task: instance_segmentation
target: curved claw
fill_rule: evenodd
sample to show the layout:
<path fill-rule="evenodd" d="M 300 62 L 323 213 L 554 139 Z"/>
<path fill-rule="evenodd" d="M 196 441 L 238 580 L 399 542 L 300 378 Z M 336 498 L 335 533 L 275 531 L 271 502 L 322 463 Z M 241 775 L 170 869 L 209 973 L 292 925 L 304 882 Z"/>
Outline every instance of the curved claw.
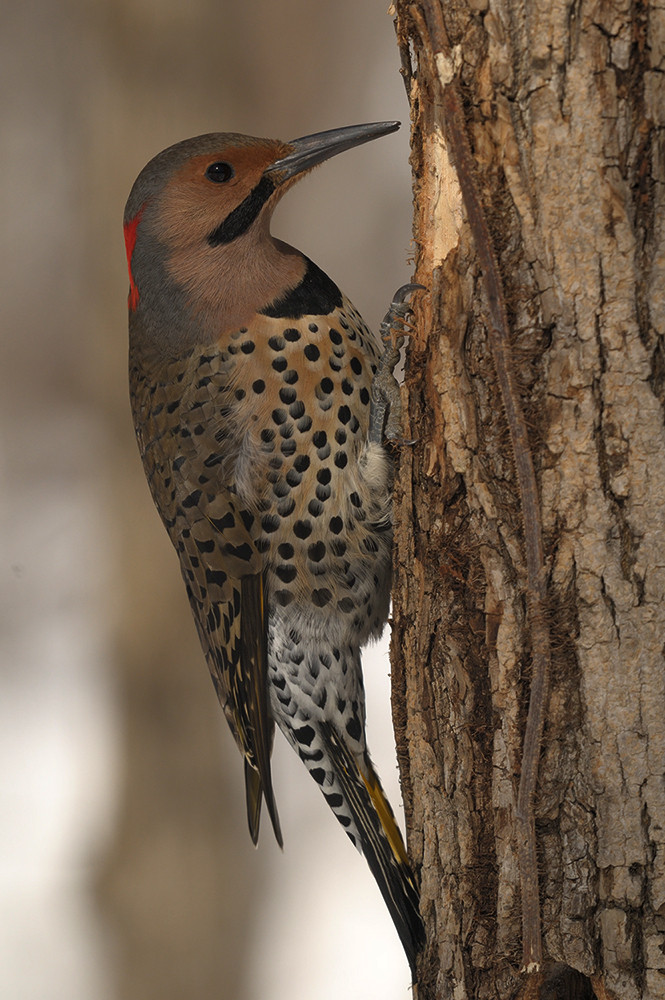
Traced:
<path fill-rule="evenodd" d="M 407 283 L 400 287 L 395 293 L 393 297 L 392 304 L 402 304 L 410 294 L 418 290 L 427 291 L 427 288 L 421 284 L 415 283 Z"/>
<path fill-rule="evenodd" d="M 410 303 L 406 301 L 409 295 L 418 290 L 427 290 L 422 284 L 408 283 L 399 288 L 395 293 L 389 308 L 380 325 L 380 335 L 385 345 L 390 339 L 394 340 L 395 347 L 399 349 L 402 345 L 404 336 L 408 335 L 409 324 L 407 318 L 413 311 Z"/>

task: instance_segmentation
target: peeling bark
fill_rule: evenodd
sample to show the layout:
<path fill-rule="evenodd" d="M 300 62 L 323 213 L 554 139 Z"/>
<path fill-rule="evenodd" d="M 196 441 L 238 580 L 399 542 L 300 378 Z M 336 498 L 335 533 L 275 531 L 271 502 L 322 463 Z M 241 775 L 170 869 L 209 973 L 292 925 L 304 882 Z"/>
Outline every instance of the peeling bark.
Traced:
<path fill-rule="evenodd" d="M 418 998 L 581 996 L 640 998 L 665 997 L 665 663 L 665 466 L 664 429 L 665 237 L 663 203 L 665 9 L 654 2 L 591 3 L 424 0 L 397 3 L 397 29 L 412 113 L 418 280 L 431 290 L 420 302 L 406 369 L 406 438 L 418 438 L 413 448 L 403 448 L 397 487 L 393 658 L 395 719 L 412 857 L 422 866 L 422 904 L 430 940 L 419 971 Z M 487 270 L 462 193 L 443 95 L 452 72 L 461 97 L 461 113 L 506 304 L 513 358 L 537 481 L 547 575 L 546 618 L 552 640 L 552 672 L 535 803 L 544 975 L 520 976 L 522 926 L 516 808 L 533 671 L 533 627 L 529 627 L 527 562 L 519 481 L 491 345 L 493 306 L 486 293 Z M 442 14 L 449 51 L 429 32 L 429 52 L 421 30 L 435 22 Z"/>

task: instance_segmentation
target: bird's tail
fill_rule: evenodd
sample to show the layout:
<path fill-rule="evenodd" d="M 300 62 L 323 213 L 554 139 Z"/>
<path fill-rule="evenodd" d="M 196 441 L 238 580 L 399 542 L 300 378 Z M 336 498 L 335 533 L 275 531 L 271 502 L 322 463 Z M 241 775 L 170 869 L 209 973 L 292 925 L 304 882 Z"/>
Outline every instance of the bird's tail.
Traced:
<path fill-rule="evenodd" d="M 364 770 L 359 767 L 356 759 L 344 742 L 328 722 L 321 722 L 319 728 L 325 752 L 332 764 L 346 805 L 360 841 L 357 845 L 363 854 L 383 896 L 405 950 L 412 972 L 415 977 L 415 959 L 424 942 L 424 930 L 419 908 L 419 892 L 394 815 L 367 754 L 364 760 Z"/>

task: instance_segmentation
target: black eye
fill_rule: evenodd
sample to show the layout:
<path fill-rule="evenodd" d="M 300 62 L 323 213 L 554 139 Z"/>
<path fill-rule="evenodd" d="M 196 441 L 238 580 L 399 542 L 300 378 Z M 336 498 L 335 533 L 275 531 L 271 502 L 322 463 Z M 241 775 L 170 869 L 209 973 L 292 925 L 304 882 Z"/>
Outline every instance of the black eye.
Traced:
<path fill-rule="evenodd" d="M 227 162 L 215 162 L 208 166 L 205 172 L 205 176 L 210 180 L 216 183 L 223 183 L 231 179 L 235 174 L 233 167 Z"/>

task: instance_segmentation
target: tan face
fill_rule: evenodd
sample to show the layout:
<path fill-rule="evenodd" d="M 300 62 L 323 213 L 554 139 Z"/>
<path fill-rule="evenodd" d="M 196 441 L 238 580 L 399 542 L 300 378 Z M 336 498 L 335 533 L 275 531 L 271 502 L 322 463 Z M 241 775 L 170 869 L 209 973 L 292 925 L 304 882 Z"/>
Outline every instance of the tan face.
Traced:
<path fill-rule="evenodd" d="M 228 139 L 206 136 L 169 149 L 152 161 L 138 178 L 126 213 L 125 232 L 130 269 L 130 314 L 138 311 L 142 303 L 153 309 L 157 305 L 167 328 L 174 314 L 167 300 L 170 292 L 183 296 L 193 328 L 204 339 L 248 323 L 256 311 L 274 300 L 287 288 L 295 287 L 305 272 L 304 256 L 270 238 L 270 219 L 274 206 L 286 190 L 307 170 L 283 181 L 277 172 L 266 176 L 266 169 L 293 151 L 291 143 L 235 136 Z M 173 150 L 181 155 L 178 162 L 169 168 Z"/>
<path fill-rule="evenodd" d="M 233 145 L 222 147 L 216 152 L 191 156 L 169 179 L 160 195 L 156 213 L 156 229 L 159 239 L 172 248 L 190 246 L 207 241 L 210 234 L 237 208 L 241 205 L 259 183 L 266 168 L 289 151 L 289 145 L 278 142 L 263 141 L 249 146 Z"/>

